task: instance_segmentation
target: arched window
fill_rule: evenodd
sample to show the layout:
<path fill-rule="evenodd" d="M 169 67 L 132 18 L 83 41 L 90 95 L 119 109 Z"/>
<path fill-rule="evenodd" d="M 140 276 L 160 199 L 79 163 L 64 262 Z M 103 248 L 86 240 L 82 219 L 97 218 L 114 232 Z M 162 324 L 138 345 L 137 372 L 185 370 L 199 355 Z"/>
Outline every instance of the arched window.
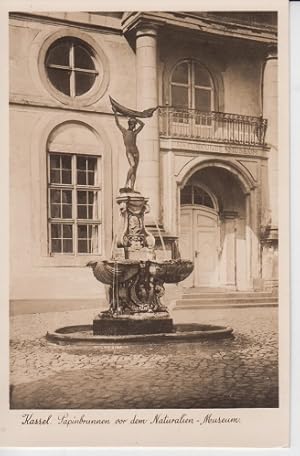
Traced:
<path fill-rule="evenodd" d="M 85 126 L 75 123 L 68 123 L 61 125 L 53 131 L 48 140 L 48 249 L 50 254 L 71 254 L 76 255 L 85 254 L 101 254 L 102 223 L 101 216 L 102 196 L 102 170 L 101 157 L 99 153 L 100 145 L 94 133 Z"/>
<path fill-rule="evenodd" d="M 194 60 L 186 60 L 177 64 L 174 69 L 171 76 L 170 89 L 171 105 L 174 107 L 178 107 L 186 109 L 194 109 L 203 112 L 208 112 L 214 110 L 214 85 L 209 71 L 200 63 Z"/>
<path fill-rule="evenodd" d="M 212 208 L 214 208 L 214 204 L 212 199 L 210 195 L 201 187 L 194 185 L 187 185 L 182 189 L 181 190 L 180 195 L 181 205 L 200 205 Z"/>

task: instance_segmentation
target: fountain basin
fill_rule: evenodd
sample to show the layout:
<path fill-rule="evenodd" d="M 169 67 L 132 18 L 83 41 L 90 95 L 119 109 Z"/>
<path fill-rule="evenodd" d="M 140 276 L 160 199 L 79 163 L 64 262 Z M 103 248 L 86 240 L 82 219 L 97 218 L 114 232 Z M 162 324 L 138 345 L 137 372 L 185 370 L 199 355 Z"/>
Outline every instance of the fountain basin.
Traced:
<path fill-rule="evenodd" d="M 136 260 L 129 260 L 123 259 L 121 260 L 103 260 L 98 262 L 94 261 L 90 261 L 87 265 L 92 267 L 95 278 L 99 281 L 107 285 L 112 285 L 116 283 L 123 283 L 131 279 L 137 275 L 140 269 L 140 261 Z"/>
<path fill-rule="evenodd" d="M 155 260 L 149 260 L 150 265 L 149 269 L 156 278 L 161 280 L 165 283 L 177 283 L 182 281 L 186 279 L 190 275 L 194 268 L 194 265 L 192 261 L 183 259 L 173 259 L 169 260 L 163 260 L 159 261 Z"/>
<path fill-rule="evenodd" d="M 47 332 L 46 337 L 48 341 L 61 345 L 96 345 L 125 344 L 133 343 L 137 344 L 158 343 L 184 343 L 227 338 L 233 337 L 233 328 L 214 325 L 190 324 L 178 324 L 173 326 L 173 332 L 168 333 L 146 334 L 114 335 L 93 335 L 93 325 L 79 325 L 62 327 L 53 332 Z"/>
<path fill-rule="evenodd" d="M 97 262 L 90 261 L 87 265 L 92 267 L 95 278 L 101 282 L 108 285 L 112 285 L 117 282 L 121 284 L 133 278 L 143 269 L 148 268 L 151 275 L 157 279 L 167 283 L 177 283 L 182 281 L 188 277 L 194 268 L 193 261 L 182 259 L 160 260 L 162 261 L 152 260 L 144 260 L 118 259 L 116 260 L 104 260 Z"/>
<path fill-rule="evenodd" d="M 109 298 L 109 309 L 96 317 L 93 322 L 94 330 L 94 335 L 103 335 L 148 334 L 172 332 L 172 320 L 168 314 L 167 308 L 161 300 L 165 292 L 164 283 L 178 283 L 189 276 L 194 267 L 193 262 L 189 260 L 177 259 L 158 261 L 150 259 L 143 260 L 123 259 L 114 259 L 112 260 L 91 261 L 86 265 L 91 267 L 94 275 L 97 280 L 109 286 L 108 294 Z"/>

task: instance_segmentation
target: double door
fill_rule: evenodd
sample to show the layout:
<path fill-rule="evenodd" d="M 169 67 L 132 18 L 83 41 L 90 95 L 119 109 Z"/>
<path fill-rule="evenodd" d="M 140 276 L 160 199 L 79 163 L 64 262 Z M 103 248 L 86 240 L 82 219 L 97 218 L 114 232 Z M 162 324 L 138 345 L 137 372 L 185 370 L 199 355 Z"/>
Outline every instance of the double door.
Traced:
<path fill-rule="evenodd" d="M 220 242 L 220 233 L 218 219 L 218 215 L 215 210 L 207 207 L 183 206 L 181 209 L 181 221 L 180 244 L 180 249 L 182 258 L 191 259 L 194 263 L 194 271 L 192 275 L 184 281 L 183 285 L 187 287 L 192 286 L 209 286 L 214 287 L 218 285 L 219 277 L 219 267 L 218 254 Z"/>

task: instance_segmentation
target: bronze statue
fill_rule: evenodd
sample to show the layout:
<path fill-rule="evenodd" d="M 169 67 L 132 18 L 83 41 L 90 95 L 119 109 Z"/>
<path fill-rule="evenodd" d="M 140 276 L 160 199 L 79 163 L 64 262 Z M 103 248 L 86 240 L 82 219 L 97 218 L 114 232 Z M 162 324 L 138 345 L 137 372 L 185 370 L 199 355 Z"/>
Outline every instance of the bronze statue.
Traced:
<path fill-rule="evenodd" d="M 120 130 L 123 136 L 124 143 L 126 150 L 126 154 L 130 167 L 128 171 L 125 186 L 125 188 L 121 190 L 125 191 L 127 190 L 134 191 L 134 184 L 135 186 L 137 168 L 139 163 L 139 151 L 136 144 L 136 138 L 138 134 L 142 129 L 144 127 L 144 123 L 140 120 L 133 117 L 130 117 L 128 121 L 128 129 L 125 128 L 120 124 L 115 106 L 111 109 L 113 109 L 117 126 Z M 137 123 L 140 125 L 136 128 Z"/>
<path fill-rule="evenodd" d="M 126 154 L 130 167 L 128 171 L 125 186 L 125 188 L 119 190 L 122 192 L 135 192 L 134 189 L 136 179 L 137 169 L 139 162 L 139 151 L 136 144 L 136 138 L 138 134 L 143 128 L 145 124 L 139 119 L 136 117 L 143 117 L 141 118 L 151 117 L 158 107 L 147 109 L 143 111 L 136 111 L 125 107 L 121 105 L 112 98 L 110 96 L 110 99 L 115 118 L 116 124 L 123 136 L 124 143 L 126 150 Z M 120 123 L 118 116 L 118 112 L 125 116 L 129 117 L 128 124 L 128 129 L 124 128 Z"/>

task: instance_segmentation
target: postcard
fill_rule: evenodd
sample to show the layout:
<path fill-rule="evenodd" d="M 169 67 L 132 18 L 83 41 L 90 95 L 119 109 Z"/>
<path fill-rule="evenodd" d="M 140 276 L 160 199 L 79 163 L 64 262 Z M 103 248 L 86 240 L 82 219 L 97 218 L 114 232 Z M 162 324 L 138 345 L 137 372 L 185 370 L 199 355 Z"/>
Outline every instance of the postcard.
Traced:
<path fill-rule="evenodd" d="M 288 2 L 283 0 L 245 2 L 200 1 L 193 3 L 121 5 L 95 2 L 9 2 L 1 8 L 2 36 L 9 62 L 9 73 L 3 84 L 3 160 L 4 213 L 7 226 L 3 244 L 3 287 L 1 315 L 2 358 L 1 369 L 1 445 L 19 447 L 271 447 L 289 447 L 289 167 Z"/>

